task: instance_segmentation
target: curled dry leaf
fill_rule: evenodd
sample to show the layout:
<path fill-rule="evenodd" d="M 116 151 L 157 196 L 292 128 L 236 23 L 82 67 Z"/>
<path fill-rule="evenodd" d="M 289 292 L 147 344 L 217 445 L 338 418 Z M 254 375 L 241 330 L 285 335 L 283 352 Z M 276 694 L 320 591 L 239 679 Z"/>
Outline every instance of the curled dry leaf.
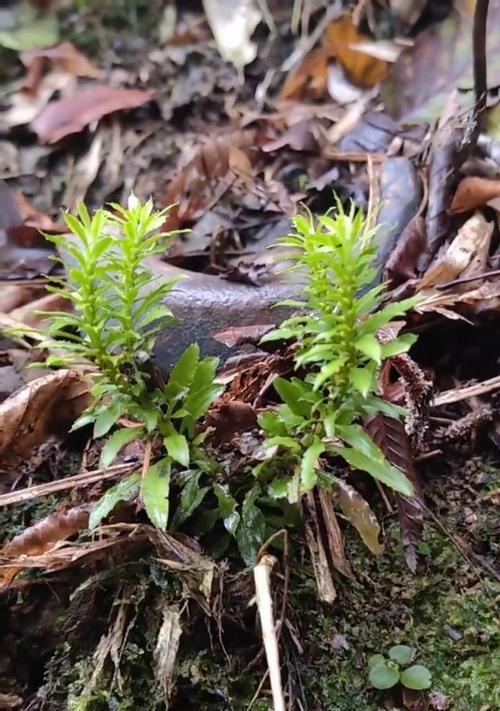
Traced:
<path fill-rule="evenodd" d="M 60 541 L 65 541 L 88 526 L 89 511 L 90 507 L 85 504 L 65 511 L 56 511 L 25 530 L 0 549 L 0 559 L 12 559 L 21 556 L 37 556 L 47 552 Z M 12 580 L 21 568 L 17 566 L 11 566 L 7 564 L 0 568 L 0 591 L 9 585 Z"/>
<path fill-rule="evenodd" d="M 96 67 L 70 42 L 65 42 L 47 49 L 25 51 L 21 53 L 20 59 L 28 71 L 24 84 L 25 89 L 30 92 L 36 92 L 40 83 L 42 76 L 53 67 L 78 77 L 97 78 L 102 77 L 102 72 Z"/>
<path fill-rule="evenodd" d="M 56 142 L 67 136 L 81 131 L 92 122 L 97 121 L 103 117 L 114 112 L 136 108 L 152 100 L 153 92 L 148 90 L 121 88 L 115 88 L 102 85 L 98 85 L 90 89 L 81 89 L 70 96 L 53 102 L 43 110 L 31 124 L 32 129 L 36 132 L 41 141 L 51 144 Z"/>
<path fill-rule="evenodd" d="M 211 337 L 229 348 L 237 347 L 244 344 L 258 344 L 262 337 L 276 327 L 272 324 L 254 325 L 233 327 L 221 332 L 215 334 Z"/>
<path fill-rule="evenodd" d="M 380 555 L 384 552 L 384 548 L 379 541 L 380 531 L 380 525 L 373 511 L 367 502 L 356 489 L 340 479 L 336 483 L 336 488 L 338 496 L 338 501 L 343 514 L 358 532 L 365 545 L 375 555 Z"/>
<path fill-rule="evenodd" d="M 29 458 L 35 447 L 40 446 L 51 433 L 60 436 L 66 432 L 74 421 L 90 403 L 89 383 L 81 373 L 69 370 L 58 370 L 33 381 L 0 404 L 0 469 L 7 470 L 23 463 Z"/>
<path fill-rule="evenodd" d="M 351 17 L 347 14 L 329 25 L 326 31 L 321 48 L 314 51 L 307 56 L 304 61 L 286 82 L 281 92 L 281 99 L 288 99 L 297 98 L 302 95 L 307 87 L 316 96 L 326 96 L 328 83 L 328 63 L 336 58 L 349 80 L 357 86 L 366 89 L 370 89 L 376 86 L 387 74 L 391 65 L 387 62 L 357 49 L 356 45 L 370 41 L 369 37 L 360 33 L 352 22 Z"/>
<path fill-rule="evenodd" d="M 415 216 L 408 224 L 401 235 L 394 249 L 390 255 L 385 265 L 386 278 L 390 280 L 394 285 L 402 283 L 416 276 L 417 263 L 420 257 L 425 253 L 427 245 L 426 239 L 425 220 L 420 216 Z"/>
<path fill-rule="evenodd" d="M 454 240 L 439 259 L 431 265 L 420 281 L 418 287 L 419 291 L 455 280 L 459 277 L 466 277 L 479 274 L 484 270 L 490 246 L 494 223 L 487 221 L 481 213 L 477 212 L 462 226 Z"/>
<path fill-rule="evenodd" d="M 449 210 L 450 213 L 455 214 L 470 211 L 485 205 L 490 201 L 500 197 L 500 180 L 493 180 L 475 176 L 467 176 L 461 180 L 458 186 Z"/>

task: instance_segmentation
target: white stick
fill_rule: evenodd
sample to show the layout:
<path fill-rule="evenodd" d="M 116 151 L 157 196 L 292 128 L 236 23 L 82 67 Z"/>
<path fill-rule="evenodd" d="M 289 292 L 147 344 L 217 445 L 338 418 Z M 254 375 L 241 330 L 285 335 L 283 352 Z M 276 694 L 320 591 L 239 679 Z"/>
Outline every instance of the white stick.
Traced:
<path fill-rule="evenodd" d="M 265 555 L 254 569 L 254 577 L 256 593 L 256 600 L 261 624 L 263 640 L 269 672 L 273 701 L 274 711 L 285 711 L 285 704 L 281 680 L 278 644 L 273 614 L 273 606 L 271 594 L 270 575 L 275 559 L 271 556 Z"/>

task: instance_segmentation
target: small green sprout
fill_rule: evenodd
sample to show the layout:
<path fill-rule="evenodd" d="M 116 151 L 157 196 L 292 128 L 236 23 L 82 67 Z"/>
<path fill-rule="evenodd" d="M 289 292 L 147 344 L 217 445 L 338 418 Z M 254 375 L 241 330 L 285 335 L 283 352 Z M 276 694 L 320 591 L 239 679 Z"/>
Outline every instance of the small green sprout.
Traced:
<path fill-rule="evenodd" d="M 422 691 L 431 687 L 431 674 L 425 666 L 412 663 L 416 654 L 416 650 L 406 645 L 395 645 L 389 649 L 388 658 L 379 653 L 372 656 L 368 659 L 369 679 L 371 686 L 380 690 L 386 690 L 394 687 L 398 684 L 412 690 Z"/>

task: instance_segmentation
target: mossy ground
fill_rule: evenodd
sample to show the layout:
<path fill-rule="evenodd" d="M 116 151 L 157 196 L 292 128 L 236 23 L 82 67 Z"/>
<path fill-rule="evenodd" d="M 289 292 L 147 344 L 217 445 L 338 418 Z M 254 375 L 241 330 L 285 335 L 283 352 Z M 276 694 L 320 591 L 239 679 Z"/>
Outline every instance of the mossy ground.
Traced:
<path fill-rule="evenodd" d="M 291 589 L 287 611 L 289 626 L 283 636 L 283 668 L 292 695 L 311 711 L 371 711 L 401 707 L 397 693 L 373 691 L 367 683 L 366 659 L 373 653 L 386 651 L 392 644 L 405 643 L 417 648 L 419 660 L 432 672 L 432 688 L 448 697 L 453 711 L 481 711 L 500 707 L 500 638 L 497 614 L 500 586 L 483 566 L 492 565 L 497 551 L 495 544 L 496 509 L 480 501 L 486 492 L 498 485 L 498 471 L 478 462 L 459 469 L 460 477 L 450 471 L 431 481 L 437 521 L 429 517 L 421 547 L 418 573 L 414 575 L 406 568 L 397 522 L 389 518 L 386 527 L 386 554 L 377 559 L 368 554 L 352 530 L 345 529 L 347 551 L 355 572 L 355 580 L 337 580 L 338 598 L 331 607 L 318 603 L 314 580 L 300 540 L 295 540 L 291 568 Z M 10 679 L 7 689 L 21 695 L 32 692 L 31 709 L 89 711 L 156 711 L 165 707 L 154 674 L 155 663 L 153 652 L 164 606 L 184 603 L 182 588 L 176 576 L 161 569 L 152 557 L 106 568 L 90 577 L 73 572 L 46 585 L 38 585 L 1 602 L 3 615 L 23 621 L 7 628 L 7 638 L 15 655 L 23 657 L 17 680 Z M 261 647 L 252 609 L 241 606 L 241 619 L 225 621 L 221 647 L 216 620 L 208 620 L 195 605 L 185 608 L 180 651 L 176 668 L 176 693 L 171 709 L 246 709 L 266 668 L 263 659 L 252 665 Z M 120 607 L 124 609 L 123 637 L 116 665 L 108 658 L 94 686 L 88 683 L 96 667 L 95 649 L 103 635 L 117 634 L 116 621 Z M 261 711 L 271 708 L 264 690 L 252 707 Z"/>

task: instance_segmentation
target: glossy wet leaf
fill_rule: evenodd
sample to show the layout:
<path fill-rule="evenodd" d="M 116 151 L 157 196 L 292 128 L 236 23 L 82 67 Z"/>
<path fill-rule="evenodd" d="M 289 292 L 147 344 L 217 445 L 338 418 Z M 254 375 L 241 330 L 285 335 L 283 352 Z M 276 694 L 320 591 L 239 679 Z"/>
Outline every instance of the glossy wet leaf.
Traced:
<path fill-rule="evenodd" d="M 200 505 L 209 490 L 209 486 L 201 487 L 199 482 L 202 472 L 198 471 L 190 475 L 182 490 L 178 506 L 176 510 L 172 523 L 172 528 L 176 529 L 189 518 Z"/>
<path fill-rule="evenodd" d="M 174 433 L 164 438 L 164 445 L 170 457 L 175 461 L 186 467 L 189 466 L 189 461 L 190 457 L 189 450 L 189 446 L 186 437 L 183 435 L 178 433 Z"/>
<path fill-rule="evenodd" d="M 143 477 L 141 490 L 143 502 L 148 516 L 150 520 L 155 526 L 161 530 L 166 530 L 169 512 L 169 491 L 170 485 L 171 463 L 170 459 L 166 457 L 151 466 Z"/>
<path fill-rule="evenodd" d="M 318 478 L 318 460 L 325 448 L 324 444 L 320 440 L 316 439 L 306 450 L 302 456 L 301 467 L 301 487 L 306 492 L 311 490 L 316 485 Z"/>
<path fill-rule="evenodd" d="M 218 501 L 219 511 L 226 529 L 232 536 L 235 536 L 240 520 L 240 515 L 237 510 L 238 506 L 237 502 L 230 493 L 227 485 L 224 486 L 220 484 L 216 483 L 213 488 Z"/>
<path fill-rule="evenodd" d="M 240 522 L 236 531 L 236 538 L 240 552 L 244 561 L 247 566 L 253 566 L 256 562 L 257 552 L 265 541 L 266 533 L 266 526 L 265 519 L 262 513 L 255 503 L 261 493 L 259 487 L 254 486 L 246 495 L 242 505 L 241 518 Z"/>

